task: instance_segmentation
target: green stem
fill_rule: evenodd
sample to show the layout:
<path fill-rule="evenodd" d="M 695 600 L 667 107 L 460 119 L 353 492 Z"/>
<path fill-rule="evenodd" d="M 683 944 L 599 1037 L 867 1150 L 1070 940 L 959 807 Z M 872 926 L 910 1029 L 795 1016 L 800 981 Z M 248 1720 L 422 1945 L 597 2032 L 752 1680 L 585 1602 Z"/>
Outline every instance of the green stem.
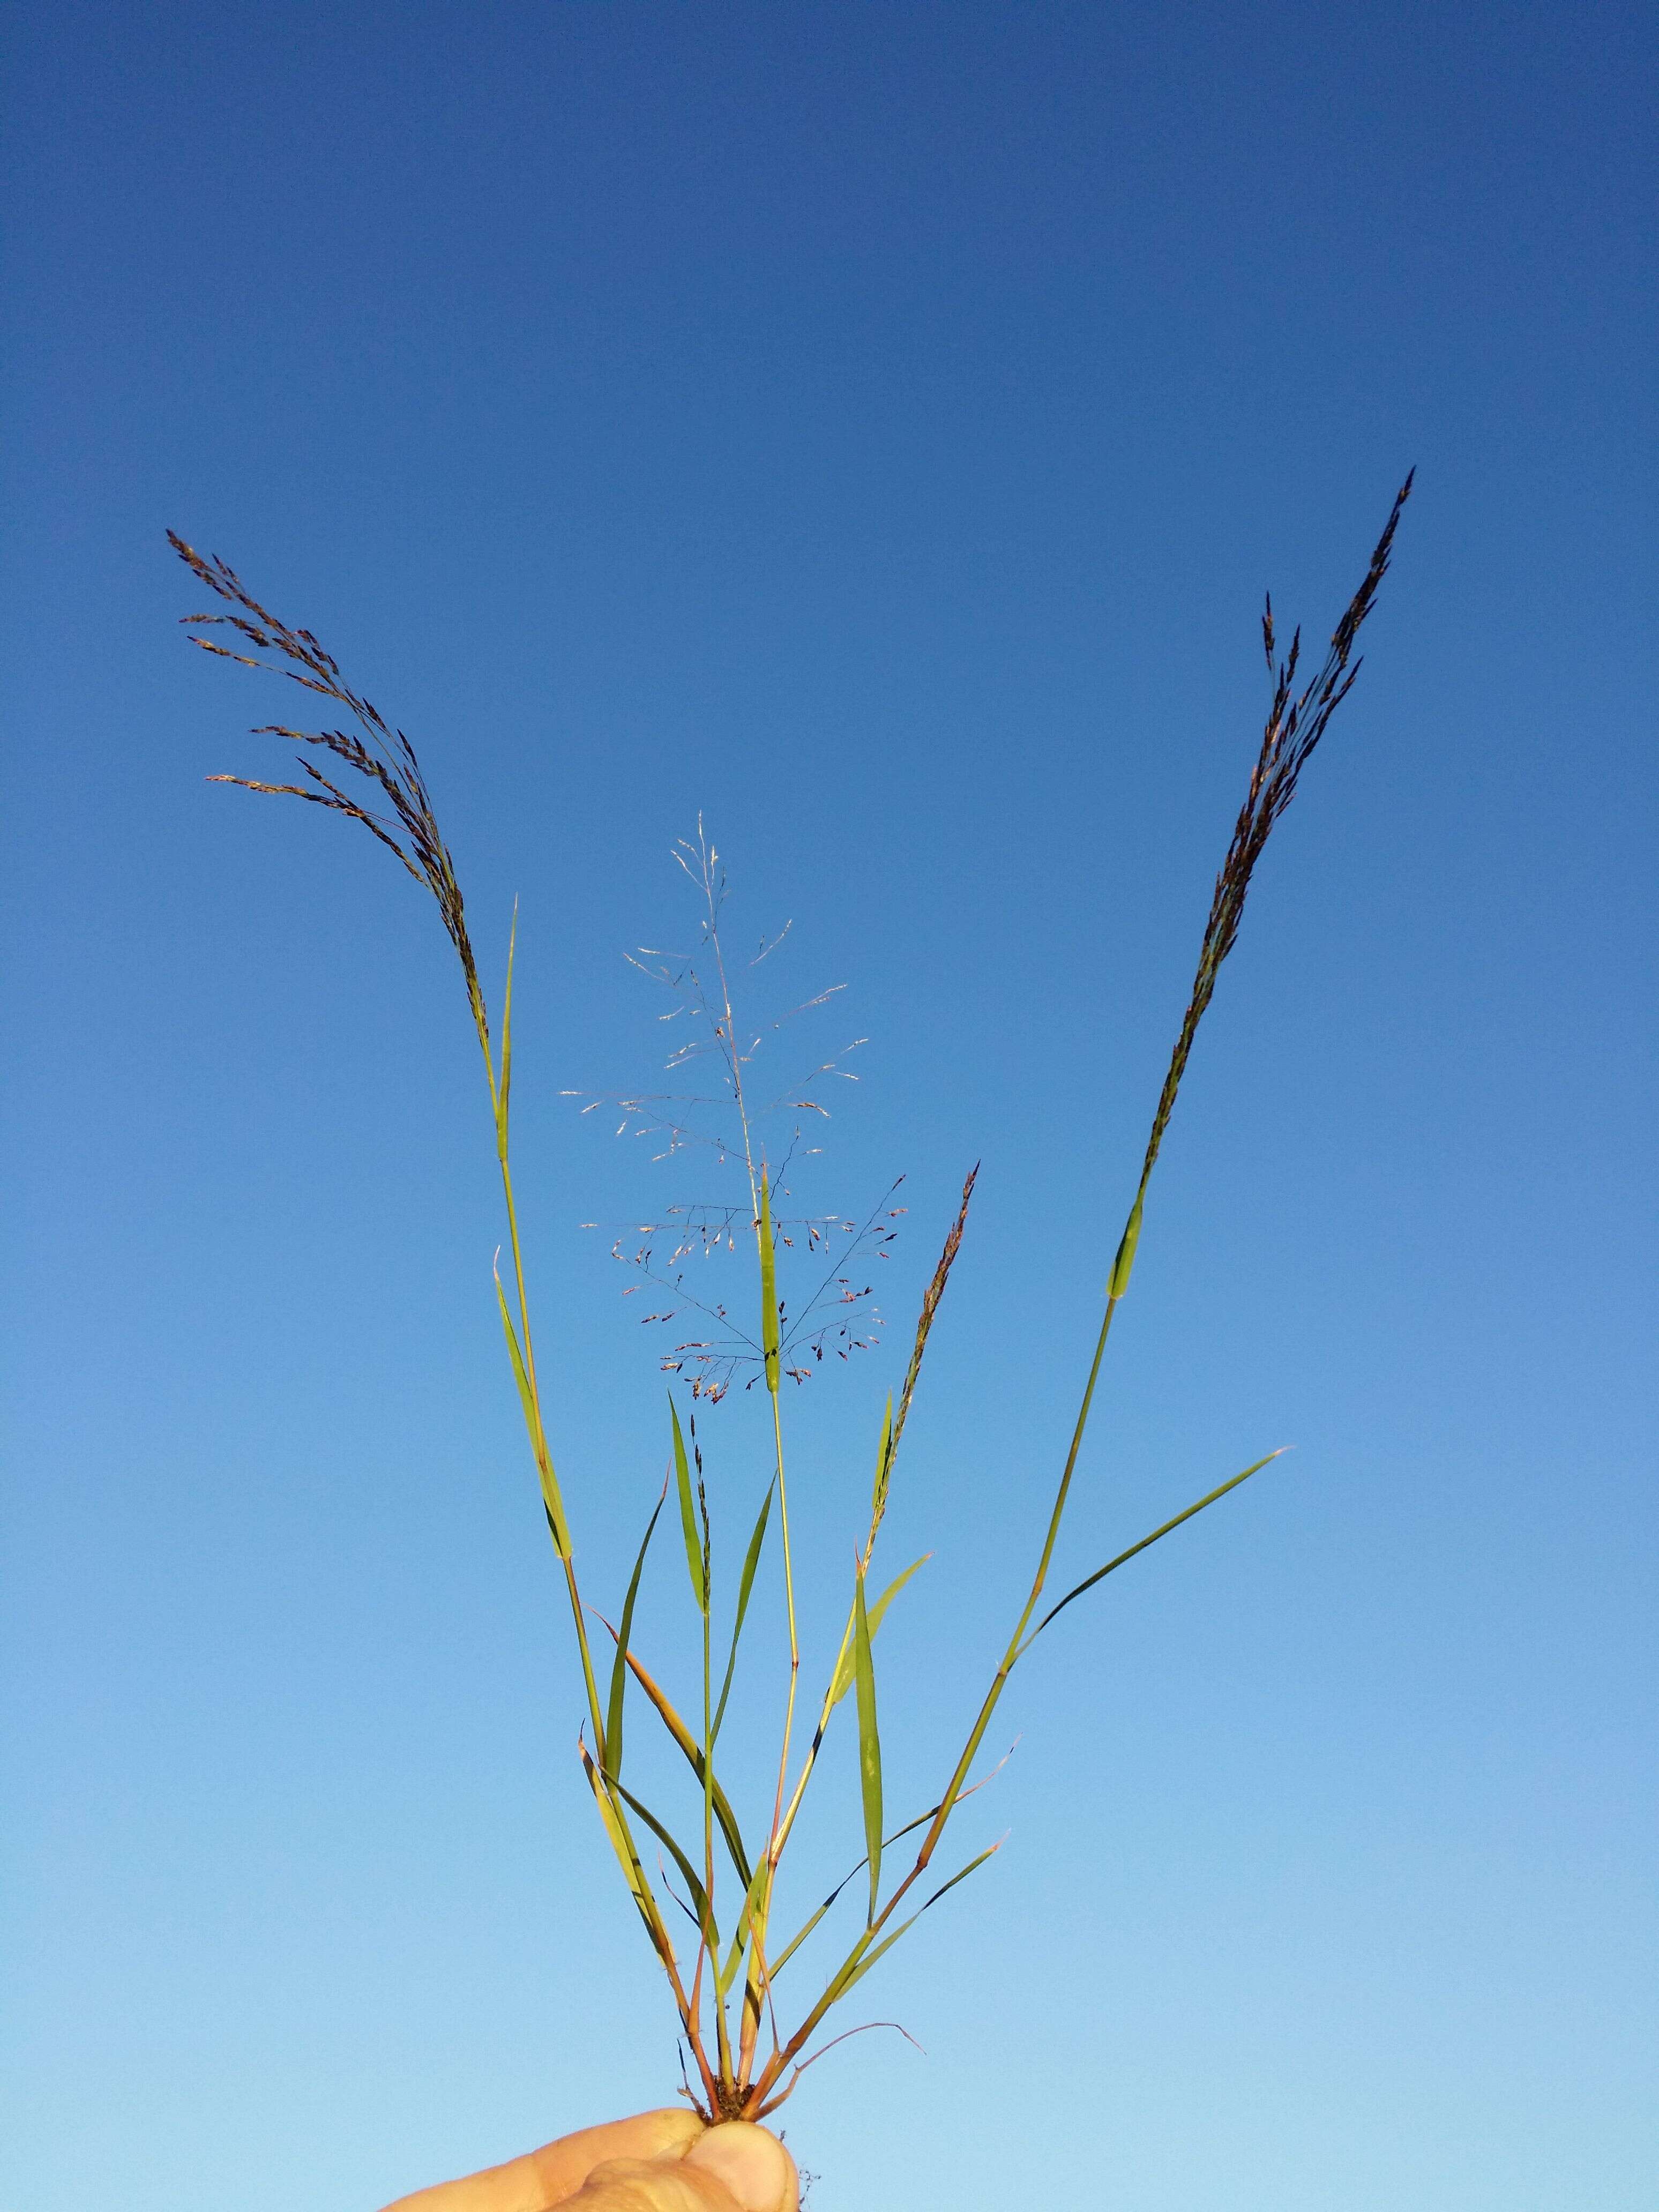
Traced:
<path fill-rule="evenodd" d="M 956 1806 L 1006 1686 L 1022 1653 L 1023 1639 L 1046 1583 L 1074 1474 L 1120 1292 L 1109 1297 L 1033 1583 L 1008 1646 L 910 1871 L 859 1937 L 842 1967 L 801 2026 L 763 2069 L 750 2095 L 750 2106 L 758 2108 L 789 2063 L 805 2046 L 837 1998 L 844 1979 L 880 1935 L 905 1896 L 925 1873 Z"/>

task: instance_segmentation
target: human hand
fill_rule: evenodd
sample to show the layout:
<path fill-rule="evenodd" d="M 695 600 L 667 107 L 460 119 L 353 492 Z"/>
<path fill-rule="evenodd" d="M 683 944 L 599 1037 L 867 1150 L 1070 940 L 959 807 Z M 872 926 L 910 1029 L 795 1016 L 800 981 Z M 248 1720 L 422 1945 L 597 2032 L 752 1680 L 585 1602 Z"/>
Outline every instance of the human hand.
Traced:
<path fill-rule="evenodd" d="M 556 2206 L 574 2212 L 799 2212 L 799 2184 L 793 2160 L 770 2130 L 745 2122 L 731 2122 L 710 2129 L 684 2108 L 671 2108 L 579 2131 L 504 2165 L 399 2199 L 385 2212 L 550 2212 Z"/>

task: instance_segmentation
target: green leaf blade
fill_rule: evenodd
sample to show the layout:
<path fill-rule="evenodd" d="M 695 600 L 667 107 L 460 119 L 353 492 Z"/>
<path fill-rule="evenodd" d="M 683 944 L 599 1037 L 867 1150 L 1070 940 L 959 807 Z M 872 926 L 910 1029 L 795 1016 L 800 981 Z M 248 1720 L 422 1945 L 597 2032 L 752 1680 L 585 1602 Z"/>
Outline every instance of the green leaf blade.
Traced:
<path fill-rule="evenodd" d="M 628 1656 L 635 1602 L 646 1558 L 666 1494 L 665 1490 L 651 1516 L 627 1589 L 610 1682 L 603 1763 L 604 1772 L 612 1780 L 619 1778 L 621 1770 L 624 1703 L 628 1668 Z"/>
<path fill-rule="evenodd" d="M 705 1763 L 702 1748 L 662 1688 L 631 1650 L 626 1657 L 629 1671 L 659 1715 L 670 1737 L 686 1760 L 701 1790 L 704 1785 Z M 734 1812 L 716 1775 L 711 1783 L 714 1813 L 739 1881 L 747 1887 L 751 1877 L 751 1866 Z"/>
<path fill-rule="evenodd" d="M 1020 1646 L 1020 1656 L 1056 1616 L 1077 1598 L 1135 1557 L 1237 1488 L 1282 1455 L 1284 1448 L 1279 1448 L 1228 1480 L 1100 1568 L 1072 1589 L 1054 1606 Z"/>
<path fill-rule="evenodd" d="M 833 1981 L 831 2002 L 837 2002 L 908 1932 L 932 1905 L 995 1855 L 1000 1848 L 1000 1842 L 988 1848 L 933 1892 L 919 1909 L 871 1949 L 856 1951 Z"/>
<path fill-rule="evenodd" d="M 732 1683 L 741 1634 L 766 1534 L 775 1482 L 769 1483 L 752 1533 L 741 1575 L 730 1653 L 711 1732 L 711 1740 L 718 1738 Z"/>
<path fill-rule="evenodd" d="M 886 1588 L 868 1613 L 869 1634 L 872 1641 L 878 1632 L 889 1606 L 910 1579 L 932 1557 L 931 1553 L 917 1559 Z M 832 1711 L 853 1686 L 855 1670 L 855 1657 L 851 1637 L 845 1640 L 828 1704 Z"/>
<path fill-rule="evenodd" d="M 1108 1285 L 1108 1297 L 1115 1303 L 1126 1293 L 1133 1267 L 1142 1222 L 1144 1191 L 1137 1194 L 1115 1255 Z"/>
<path fill-rule="evenodd" d="M 883 1781 L 870 1623 L 865 1596 L 865 1574 L 861 1565 L 855 1585 L 854 1658 L 859 1734 L 860 1783 L 869 1872 L 869 1923 L 873 1923 L 878 1902 L 883 1835 Z"/>
<path fill-rule="evenodd" d="M 708 1593 L 704 1546 L 698 1525 L 688 1456 L 678 1414 L 671 1394 L 670 1400 L 676 1482 L 692 1589 L 700 1613 L 706 1617 L 708 1610 Z"/>
<path fill-rule="evenodd" d="M 709 1937 L 712 1948 L 718 1948 L 719 1938 L 706 1889 L 691 1861 L 669 1830 L 631 1790 L 619 1782 L 615 1785 L 619 1794 L 670 1852 L 691 1895 L 698 1923 Z"/>
<path fill-rule="evenodd" d="M 495 1279 L 499 1310 L 528 1435 L 537 1468 L 550 1531 L 559 1557 L 567 1559 L 570 1557 L 570 1539 L 562 1498 L 545 1442 L 536 1395 L 530 1378 L 498 1272 Z"/>
<path fill-rule="evenodd" d="M 747 1887 L 738 1921 L 725 1964 L 718 1972 L 718 1988 L 722 1997 L 731 1988 L 747 1946 L 755 1913 L 769 1883 L 772 1869 L 763 1854 Z"/>

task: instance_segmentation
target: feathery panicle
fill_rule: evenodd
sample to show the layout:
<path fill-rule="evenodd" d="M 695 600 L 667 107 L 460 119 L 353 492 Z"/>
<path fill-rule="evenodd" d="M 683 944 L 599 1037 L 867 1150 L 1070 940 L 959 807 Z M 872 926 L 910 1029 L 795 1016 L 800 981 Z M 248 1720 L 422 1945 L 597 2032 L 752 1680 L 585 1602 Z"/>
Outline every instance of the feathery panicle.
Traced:
<path fill-rule="evenodd" d="M 1296 685 L 1302 643 L 1298 628 L 1285 660 L 1275 665 L 1275 635 L 1270 597 L 1262 618 L 1263 648 L 1274 689 L 1259 753 L 1214 891 L 1189 999 L 1176 1038 L 1149 1134 L 1136 1193 L 1107 1285 L 1113 1304 L 1126 1291 L 1138 1246 L 1145 1197 L 1200 1023 L 1213 995 L 1221 966 L 1235 945 L 1252 876 L 1273 829 L 1292 801 L 1300 775 L 1360 672 L 1352 651 L 1388 569 L 1398 522 L 1414 482 L 1414 469 L 1401 486 L 1362 582 L 1334 632 L 1324 665 L 1298 692 Z"/>
<path fill-rule="evenodd" d="M 462 892 L 414 750 L 402 732 L 391 729 L 375 708 L 346 683 L 337 663 L 310 630 L 291 629 L 251 596 L 233 568 L 217 556 L 204 557 L 171 530 L 167 538 L 196 579 L 239 612 L 193 614 L 180 619 L 186 627 L 229 626 L 253 651 L 246 653 L 198 635 L 190 641 L 209 653 L 278 675 L 345 708 L 362 734 L 343 730 L 309 732 L 279 724 L 257 726 L 253 734 L 271 734 L 331 753 L 366 781 L 391 810 L 389 813 L 357 803 L 309 760 L 301 757 L 298 769 L 308 781 L 298 787 L 220 774 L 208 780 L 272 795 L 288 795 L 324 806 L 360 823 L 430 890 L 462 966 L 474 1019 L 489 1056 L 487 1015 L 465 919 Z"/>
<path fill-rule="evenodd" d="M 1415 477 L 1413 470 L 1400 489 L 1363 580 L 1333 635 L 1324 665 L 1298 693 L 1295 687 L 1300 656 L 1300 630 L 1295 632 L 1288 655 L 1275 669 L 1273 626 L 1270 599 L 1263 616 L 1264 648 L 1275 687 L 1257 761 L 1215 889 L 1188 1005 L 1176 1041 L 1146 1146 L 1141 1183 L 1143 1191 L 1156 1160 L 1198 1026 L 1213 994 L 1220 967 L 1234 947 L 1252 875 L 1273 828 L 1292 801 L 1300 775 L 1359 673 L 1360 662 L 1349 665 L 1353 647 L 1387 572 L 1397 526 Z"/>
<path fill-rule="evenodd" d="M 886 1509 L 891 1473 L 930 1334 L 953 1265 L 960 1249 L 980 1165 L 977 1162 L 964 1180 L 957 1214 L 947 1237 L 922 1303 L 911 1355 L 901 1389 L 896 1412 L 884 1436 L 874 1489 L 870 1543 L 873 1541 Z"/>

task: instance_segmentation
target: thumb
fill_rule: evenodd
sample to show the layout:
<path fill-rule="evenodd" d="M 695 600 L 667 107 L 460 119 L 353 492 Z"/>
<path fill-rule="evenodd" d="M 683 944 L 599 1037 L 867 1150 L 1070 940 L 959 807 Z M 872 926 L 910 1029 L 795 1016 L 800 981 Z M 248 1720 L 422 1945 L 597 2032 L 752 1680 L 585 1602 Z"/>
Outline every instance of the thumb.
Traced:
<path fill-rule="evenodd" d="M 780 2141 L 765 2129 L 749 2123 L 728 2121 L 706 2131 L 683 2157 L 672 2151 L 655 2160 L 610 2160 L 593 2168 L 578 2195 L 568 2200 L 568 2212 L 799 2212 L 798 2180 L 793 2161 Z"/>
<path fill-rule="evenodd" d="M 779 2139 L 765 2128 L 740 2120 L 714 2125 L 698 2139 L 684 2161 L 686 2166 L 708 2172 L 720 2181 L 741 2212 L 799 2212 L 799 2181 L 793 2160 Z"/>

